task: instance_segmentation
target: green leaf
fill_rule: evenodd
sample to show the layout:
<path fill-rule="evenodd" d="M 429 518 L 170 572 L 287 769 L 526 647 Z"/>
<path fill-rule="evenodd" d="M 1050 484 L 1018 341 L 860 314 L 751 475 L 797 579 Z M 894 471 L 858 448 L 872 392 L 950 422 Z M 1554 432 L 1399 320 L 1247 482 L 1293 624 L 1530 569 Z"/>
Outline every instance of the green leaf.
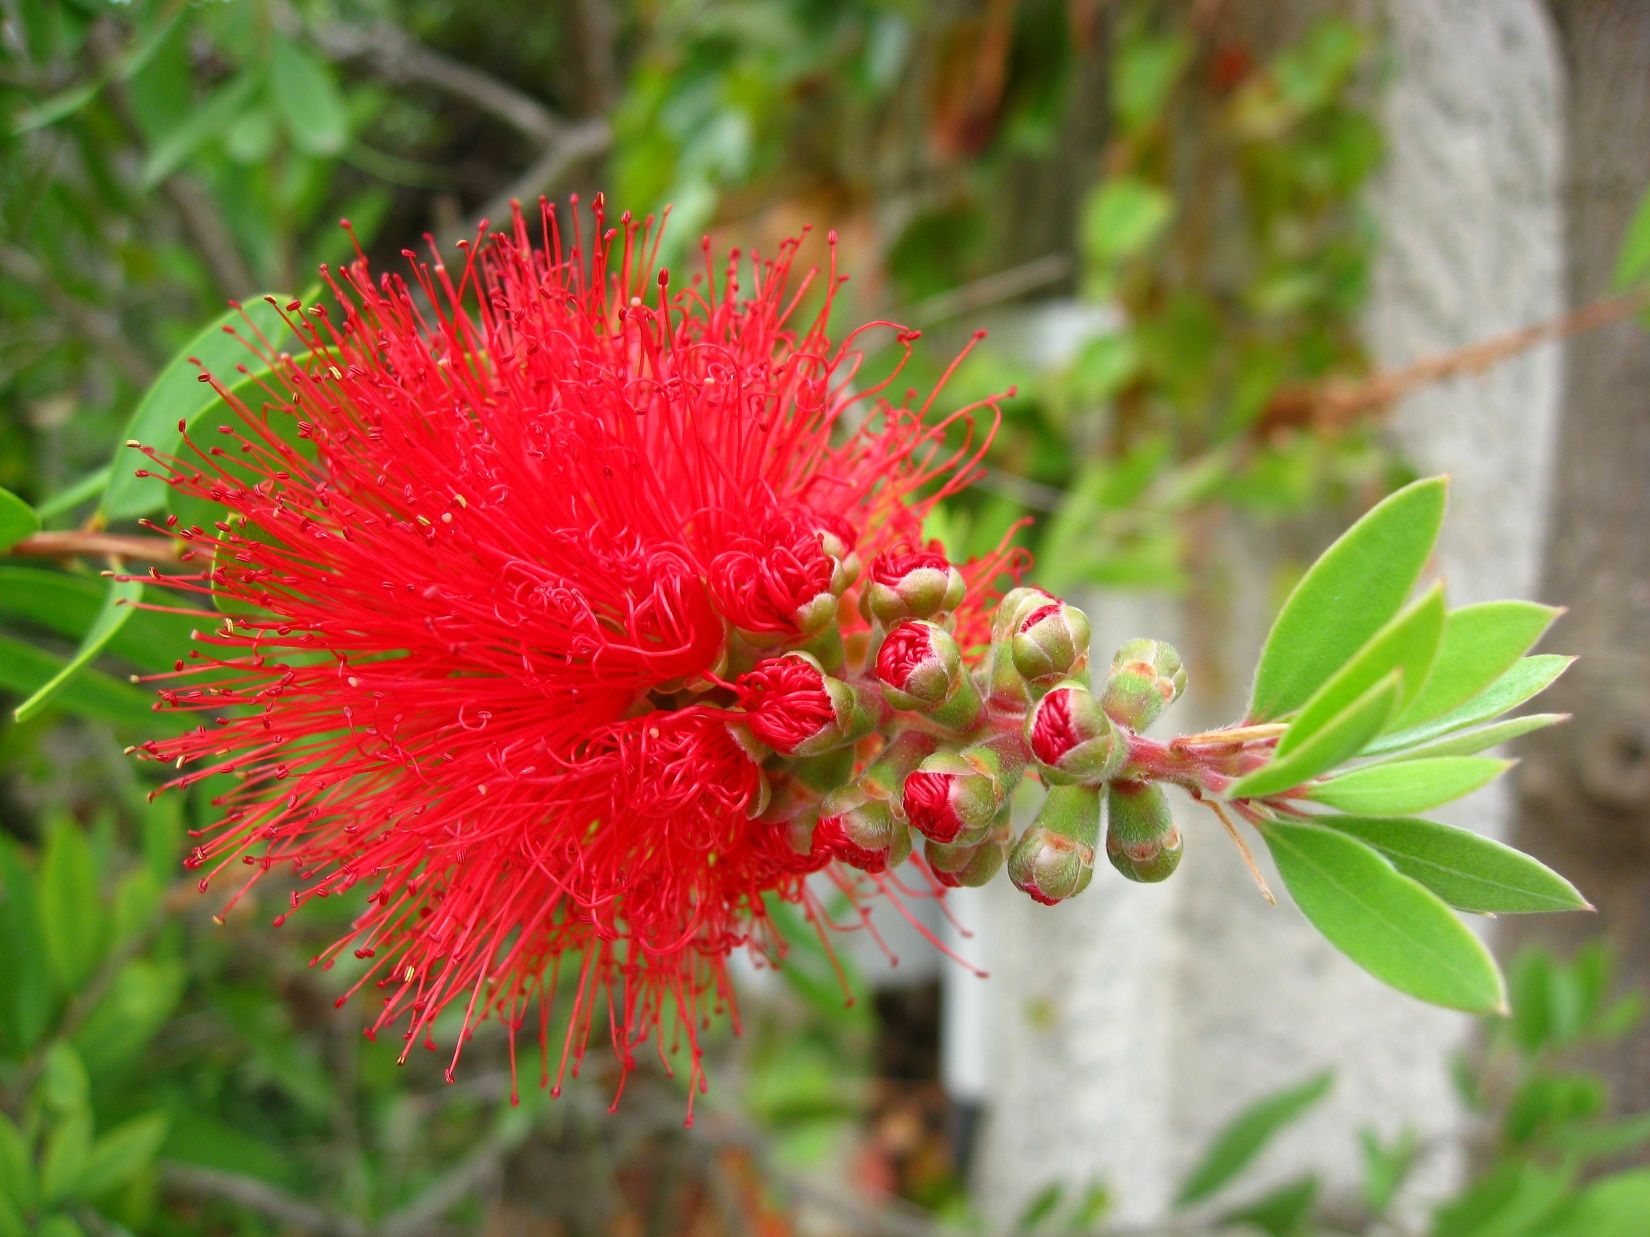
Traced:
<path fill-rule="evenodd" d="M 140 1054 L 174 1010 L 183 993 L 186 977 L 183 967 L 177 962 L 156 962 L 139 957 L 126 964 L 73 1037 L 91 1076 L 102 1079 L 115 1075 L 138 1061 Z"/>
<path fill-rule="evenodd" d="M 53 1043 L 47 1053 L 42 1074 L 42 1092 L 47 1108 L 56 1113 L 66 1115 L 86 1109 L 90 1101 L 90 1079 L 82 1060 L 72 1045 L 63 1039 Z"/>
<path fill-rule="evenodd" d="M 1639 1168 L 1603 1178 L 1588 1185 L 1577 1200 L 1566 1207 L 1557 1224 L 1542 1233 L 1541 1237 L 1641 1237 L 1650 1230 L 1650 1169 Z"/>
<path fill-rule="evenodd" d="M 334 156 L 344 151 L 349 139 L 348 112 L 327 65 L 295 42 L 278 36 L 275 41 L 271 63 L 271 80 L 275 99 L 294 143 L 304 153 L 316 156 Z"/>
<path fill-rule="evenodd" d="M 18 846 L 9 839 L 0 835 L 0 887 L 4 895 L 0 902 L 0 940 L 6 943 L 0 951 L 0 1037 L 10 1056 L 21 1057 L 32 1051 L 46 1031 L 55 1010 L 57 995 L 41 929 L 36 876 L 24 863 Z"/>
<path fill-rule="evenodd" d="M 1395 669 L 1402 673 L 1397 708 L 1401 710 L 1421 689 L 1437 652 L 1445 621 L 1445 607 L 1442 585 L 1437 585 L 1378 632 L 1308 700 L 1277 744 L 1278 756 L 1288 753 L 1314 734 L 1351 703 Z"/>
<path fill-rule="evenodd" d="M 48 1204 L 64 1200 L 69 1197 L 78 1178 L 87 1165 L 92 1142 L 92 1119 L 89 1111 L 83 1110 L 64 1119 L 53 1128 L 46 1141 L 41 1170 L 41 1193 L 43 1201 Z"/>
<path fill-rule="evenodd" d="M 1386 1213 L 1412 1169 L 1419 1151 L 1419 1141 L 1413 1128 L 1407 1126 L 1395 1136 L 1390 1145 L 1384 1144 L 1375 1130 L 1366 1127 L 1359 1132 L 1365 1172 L 1362 1191 L 1364 1203 L 1372 1216 L 1380 1217 Z"/>
<path fill-rule="evenodd" d="M 97 577 L 60 570 L 0 563 L 0 616 L 20 620 L 78 642 L 96 621 L 104 600 L 105 588 Z M 129 620 L 113 634 L 104 651 L 150 671 L 169 667 L 188 646 L 193 621 L 187 616 L 131 607 Z"/>
<path fill-rule="evenodd" d="M 1562 611 L 1526 601 L 1498 601 L 1463 607 L 1448 614 L 1435 663 L 1425 686 L 1394 722 L 1394 730 L 1410 727 L 1458 708 L 1484 691 L 1520 659 Z"/>
<path fill-rule="evenodd" d="M 1417 581 L 1436 542 L 1445 504 L 1446 482 L 1442 477 L 1415 482 L 1392 494 L 1366 514 L 1321 555 L 1290 594 L 1273 625 L 1261 654 L 1249 712 L 1251 722 L 1283 717 L 1301 706 L 1394 616 Z"/>
<path fill-rule="evenodd" d="M 99 671 L 88 670 L 80 672 L 57 696 L 54 705 L 70 713 L 116 726 L 135 729 L 175 728 L 175 723 L 157 719 L 151 707 L 154 702 L 152 697 Z M 64 667 L 64 660 L 23 642 L 0 634 L 0 688 L 20 693 L 32 693 L 59 673 Z"/>
<path fill-rule="evenodd" d="M 57 976 L 66 988 L 73 990 L 89 979 L 101 962 L 108 945 L 108 913 L 101 893 L 96 862 L 80 827 L 62 819 L 50 829 L 42 859 L 40 877 L 40 908 L 47 953 Z"/>
<path fill-rule="evenodd" d="M 133 608 L 143 597 L 143 583 L 136 579 L 121 580 L 111 578 L 104 604 L 73 657 L 55 674 L 14 710 L 14 718 L 18 721 L 25 721 L 41 712 L 77 675 L 87 668 L 134 613 Z"/>
<path fill-rule="evenodd" d="M 1317 1176 L 1309 1175 L 1281 1185 L 1254 1201 L 1226 1213 L 1220 1218 L 1223 1225 L 1246 1225 L 1258 1228 L 1272 1237 L 1295 1237 L 1305 1231 L 1304 1226 L 1319 1192 L 1320 1184 Z"/>
<path fill-rule="evenodd" d="M 1516 1161 L 1502 1163 L 1470 1185 L 1464 1193 L 1438 1207 L 1430 1237 L 1531 1237 L 1537 1231 L 1548 1237 L 1547 1229 L 1535 1230 L 1536 1225 L 1566 1205 L 1571 1189 L 1572 1173 Z"/>
<path fill-rule="evenodd" d="M 1176 1208 L 1184 1208 L 1212 1196 L 1227 1184 L 1258 1155 L 1276 1134 L 1299 1118 L 1326 1096 L 1333 1086 L 1333 1073 L 1324 1072 L 1304 1082 L 1266 1096 L 1244 1109 L 1220 1132 L 1183 1181 L 1175 1201 Z"/>
<path fill-rule="evenodd" d="M 187 119 L 174 127 L 150 150 L 142 168 L 141 185 L 150 190 L 161 183 L 207 142 L 223 137 L 251 101 L 262 81 L 262 73 L 256 69 L 241 74 L 190 113 Z"/>
<path fill-rule="evenodd" d="M 40 517 L 33 508 L 8 490 L 0 487 L 0 551 L 7 550 L 20 541 L 38 531 L 41 525 Z"/>
<path fill-rule="evenodd" d="M 1399 871 L 1424 885 L 1456 909 L 1481 913 L 1522 913 L 1589 909 L 1587 902 L 1568 881 L 1527 855 L 1477 833 L 1430 821 L 1406 817 L 1382 818 L 1337 815 L 1320 817 L 1321 823 L 1358 838 L 1388 858 Z"/>
<path fill-rule="evenodd" d="M 109 466 L 104 466 L 86 475 L 44 501 L 37 507 L 41 520 L 49 520 L 73 510 L 79 504 L 102 494 L 110 477 Z"/>
<path fill-rule="evenodd" d="M 35 1206 L 36 1186 L 30 1149 L 21 1132 L 8 1116 L 0 1112 L 0 1199 L 10 1199 L 27 1210 Z"/>
<path fill-rule="evenodd" d="M 1614 286 L 1619 290 L 1627 290 L 1650 276 L 1650 189 L 1641 196 L 1619 251 L 1613 279 Z"/>
<path fill-rule="evenodd" d="M 1495 962 L 1481 941 L 1432 892 L 1399 871 L 1379 853 L 1348 835 L 1320 825 L 1269 821 L 1262 832 L 1285 884 L 1306 918 L 1338 949 L 1379 980 L 1424 1001 L 1477 1013 L 1500 1011 L 1505 1003 L 1503 984 Z"/>
<path fill-rule="evenodd" d="M 1560 1149 L 1591 1158 L 1611 1158 L 1635 1151 L 1650 1142 L 1650 1111 L 1629 1118 L 1581 1123 L 1556 1131 L 1551 1140 Z"/>
<path fill-rule="evenodd" d="M 80 111 L 112 80 L 125 80 L 144 66 L 163 44 L 184 11 L 181 5 L 129 47 L 108 67 L 85 83 L 66 89 L 37 105 L 23 110 L 13 122 L 12 133 L 19 135 L 53 124 Z"/>
<path fill-rule="evenodd" d="M 1382 728 L 1394 709 L 1400 688 L 1401 672 L 1394 670 L 1316 731 L 1311 737 L 1287 755 L 1278 757 L 1234 782 L 1224 793 L 1229 799 L 1265 797 L 1291 789 L 1353 757 Z"/>
<path fill-rule="evenodd" d="M 1174 211 L 1173 197 L 1157 186 L 1140 178 L 1125 176 L 1106 181 L 1092 194 L 1083 212 L 1082 236 L 1087 254 L 1098 264 L 1110 264 L 1135 255 L 1152 243 L 1169 223 Z"/>
<path fill-rule="evenodd" d="M 157 510 L 163 505 L 167 488 L 161 480 L 137 478 L 134 473 L 145 461 L 124 443 L 136 442 L 173 454 L 182 440 L 178 422 L 188 423 L 221 400 L 216 391 L 201 381 L 202 370 L 226 378 L 243 366 L 250 372 L 263 372 L 269 366 L 246 342 L 257 343 L 256 331 L 275 344 L 286 330 L 280 309 L 290 298 L 267 296 L 248 300 L 241 309 L 231 309 L 191 339 L 171 360 L 145 394 L 128 423 L 111 465 L 112 475 L 103 500 L 102 512 L 111 520 L 133 517 Z"/>
<path fill-rule="evenodd" d="M 81 1197 L 94 1198 L 124 1184 L 153 1161 L 167 1135 L 169 1120 L 166 1114 L 156 1111 L 125 1122 L 99 1138 L 92 1147 L 81 1172 L 73 1185 L 74 1192 Z"/>
<path fill-rule="evenodd" d="M 31 1232 L 18 1208 L 20 1204 L 16 1203 L 11 1197 L 0 1191 L 0 1237 L 31 1237 Z"/>
<path fill-rule="evenodd" d="M 1436 738 L 1492 719 L 1524 703 L 1542 691 L 1561 675 L 1576 659 L 1558 655 L 1539 655 L 1521 659 L 1479 695 L 1454 710 L 1411 728 L 1382 735 L 1364 749 L 1364 755 L 1376 755 L 1410 748 Z"/>
<path fill-rule="evenodd" d="M 1569 714 L 1541 713 L 1521 716 L 1440 739 L 1394 755 L 1391 759 L 1401 760 L 1475 754 L 1529 733 L 1569 720 Z"/>
<path fill-rule="evenodd" d="M 1512 761 L 1479 756 L 1454 756 L 1374 764 L 1312 785 L 1306 797 L 1346 813 L 1369 816 L 1400 815 L 1427 810 L 1473 792 L 1511 766 Z"/>

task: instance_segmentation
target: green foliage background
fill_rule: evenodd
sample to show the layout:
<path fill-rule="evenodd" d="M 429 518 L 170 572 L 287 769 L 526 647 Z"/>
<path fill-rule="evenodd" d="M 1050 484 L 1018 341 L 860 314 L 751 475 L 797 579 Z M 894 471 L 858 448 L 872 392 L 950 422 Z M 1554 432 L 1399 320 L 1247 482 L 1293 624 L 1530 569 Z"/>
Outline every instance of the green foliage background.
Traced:
<path fill-rule="evenodd" d="M 673 209 L 666 256 L 677 261 L 707 229 L 722 243 L 768 245 L 806 222 L 837 227 L 854 280 L 843 315 L 907 320 L 932 336 L 910 381 L 930 385 L 982 318 L 1006 327 L 970 353 L 947 392 L 958 403 L 1014 389 L 984 483 L 933 529 L 957 553 L 982 552 L 1012 533 L 1038 552 L 1040 582 L 1206 590 L 1218 585 L 1204 551 L 1210 522 L 1236 507 L 1270 520 L 1385 492 L 1407 476 L 1366 424 L 1325 419 L 1312 393 L 1365 371 L 1354 328 L 1376 239 L 1359 200 L 1383 145 L 1373 114 L 1383 54 L 1374 32 L 1331 17 L 1276 45 L 1199 23 L 1196 5 L 914 0 L 504 0 L 482 5 L 436 0 L 6 0 L 0 10 L 0 484 L 38 508 L 49 530 L 137 513 L 99 500 L 145 389 L 231 298 L 300 291 L 352 251 L 343 216 L 382 269 L 427 231 L 448 245 L 509 197 L 605 188 L 621 209 Z M 612 1118 L 600 1065 L 551 1105 L 531 1086 L 512 1107 L 503 1040 L 478 1034 L 458 1085 L 441 1082 L 442 1059 L 363 1043 L 359 1010 L 333 1011 L 348 976 L 305 966 L 352 912 L 324 902 L 272 935 L 273 882 L 219 924 L 178 867 L 201 797 L 155 801 L 121 748 L 155 722 L 126 673 L 167 668 L 183 644 L 178 624 L 145 612 L 111 634 L 93 670 L 0 735 L 0 1234 L 427 1233 L 505 1228 L 523 1214 L 559 1233 L 784 1229 L 789 1173 L 841 1148 L 874 1090 L 868 1000 L 845 1008 L 830 960 L 800 948 L 779 998 L 755 1011 L 744 1040 L 720 1046 L 728 1085 L 708 1131 L 684 1136 L 675 1084 L 644 1076 Z M 1650 1209 L 1642 1174 L 1583 1185 L 1581 1171 L 1650 1138 L 1644 1119 L 1612 1119 L 1596 1082 L 1557 1063 L 1580 1037 L 1619 1033 L 1632 1014 L 1604 1000 L 1604 962 L 1531 959 L 1515 974 L 1513 1019 L 1499 1023 L 1463 1094 L 1502 1120 L 1483 1174 L 1431 1222 L 1435 1237 L 1607 1237 Z M 0 688 L 23 693 L 96 622 L 105 589 L 95 575 L 0 563 Z M 1323 1207 L 1313 1178 L 1218 1214 L 1274 1234 L 1378 1230 L 1416 1148 L 1369 1137 L 1367 1195 L 1349 1215 Z M 1329 1085 L 1316 1082 L 1240 1118 L 1185 1185 L 1188 1206 L 1216 1197 L 1275 1130 Z M 1083 1230 L 1103 1220 L 1106 1192 L 1051 1183 L 1020 1227 Z M 942 1170 L 912 1193 L 951 1221 L 970 1218 L 954 1177 Z M 1054 292 L 1062 322 L 1015 320 L 1004 307 Z"/>

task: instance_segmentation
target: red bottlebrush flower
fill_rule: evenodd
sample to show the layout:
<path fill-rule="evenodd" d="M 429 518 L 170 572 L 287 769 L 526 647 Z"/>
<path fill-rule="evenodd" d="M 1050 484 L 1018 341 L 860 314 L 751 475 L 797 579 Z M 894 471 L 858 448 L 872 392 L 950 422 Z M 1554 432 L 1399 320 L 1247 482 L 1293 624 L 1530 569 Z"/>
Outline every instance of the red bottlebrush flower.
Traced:
<path fill-rule="evenodd" d="M 647 1040 L 683 1031 L 691 1044 L 706 1010 L 728 994 L 724 958 L 742 944 L 781 947 L 762 910 L 765 894 L 805 903 L 804 878 L 829 856 L 796 854 L 781 828 L 750 815 L 763 790 L 756 764 L 728 727 L 740 698 L 724 681 L 736 629 L 792 636 L 799 608 L 850 579 L 832 555 L 855 545 L 867 556 L 916 539 L 930 505 L 969 481 L 982 444 L 948 453 L 944 435 L 968 409 L 937 422 L 853 386 L 856 336 L 827 337 L 835 260 L 812 321 L 799 320 L 793 241 L 741 280 L 738 256 L 683 286 L 650 266 L 648 224 L 606 225 L 599 198 L 590 248 L 544 208 L 545 244 L 533 245 L 524 221 L 476 246 L 456 286 L 442 265 L 413 264 L 416 291 L 400 278 L 373 279 L 364 257 L 328 278 L 344 314 L 287 306 L 296 356 L 261 345 L 273 368 L 254 407 L 216 383 L 230 408 L 221 434 L 171 457 L 146 449 L 177 494 L 224 510 L 224 519 L 174 529 L 200 574 L 169 581 L 219 605 L 189 656 L 160 688 L 163 704 L 200 720 L 189 734 L 144 744 L 142 754 L 186 769 L 172 786 L 226 773 L 240 778 L 189 861 L 207 881 L 245 866 L 245 890 L 276 864 L 291 864 L 303 884 L 293 903 L 363 887 L 364 911 L 323 961 L 353 949 L 384 998 L 374 1031 L 400 1023 L 410 1051 L 450 1002 L 464 1003 L 466 1028 L 492 1015 L 519 1029 L 533 1000 L 549 1004 L 560 959 L 576 957 L 561 1069 L 601 1018 L 624 1069 Z M 983 631 L 986 582 L 1017 563 L 1001 558 L 969 566 L 974 591 L 958 622 Z M 552 1053 L 549 1009 L 536 1021 L 543 1052 Z M 843 415 L 869 399 L 872 416 Z"/>

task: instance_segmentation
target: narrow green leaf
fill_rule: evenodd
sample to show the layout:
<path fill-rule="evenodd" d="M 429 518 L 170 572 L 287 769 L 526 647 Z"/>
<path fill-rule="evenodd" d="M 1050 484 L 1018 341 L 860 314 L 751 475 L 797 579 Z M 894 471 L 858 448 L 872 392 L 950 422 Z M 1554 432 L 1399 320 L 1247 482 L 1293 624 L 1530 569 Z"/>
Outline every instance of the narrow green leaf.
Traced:
<path fill-rule="evenodd" d="M 1082 236 L 1087 254 L 1097 262 L 1103 264 L 1119 261 L 1140 252 L 1161 234 L 1173 215 L 1174 199 L 1160 187 L 1137 177 L 1125 176 L 1105 181 L 1091 196 L 1083 212 Z"/>
<path fill-rule="evenodd" d="M 154 698 L 97 670 L 83 670 L 58 693 L 54 706 L 75 715 L 121 727 L 140 729 L 169 728 L 176 724 L 157 717 L 152 710 Z M 32 693 L 63 670 L 64 660 L 31 645 L 0 634 L 0 688 L 19 693 Z"/>
<path fill-rule="evenodd" d="M 1541 1237 L 1641 1237 L 1650 1230 L 1650 1168 L 1639 1168 L 1604 1177 L 1589 1184 L 1575 1201 L 1565 1208 L 1555 1226 L 1544 1231 Z"/>
<path fill-rule="evenodd" d="M 1463 607 L 1448 614 L 1432 672 L 1419 693 L 1393 723 L 1394 730 L 1410 727 L 1455 709 L 1479 695 L 1515 664 L 1550 626 L 1561 610 L 1526 601 L 1498 601 Z"/>
<path fill-rule="evenodd" d="M 47 1204 L 64 1200 L 69 1197 L 76 1181 L 86 1166 L 91 1149 L 92 1121 L 89 1111 L 83 1110 L 62 1120 L 47 1137 L 41 1170 L 41 1196 Z"/>
<path fill-rule="evenodd" d="M 1259 1229 L 1270 1237 L 1304 1237 L 1304 1225 L 1319 1192 L 1320 1182 L 1314 1174 L 1288 1182 L 1268 1192 L 1258 1199 L 1225 1213 L 1221 1218 L 1222 1226 L 1250 1226 Z"/>
<path fill-rule="evenodd" d="M 1265 1096 L 1240 1112 L 1217 1136 L 1185 1178 L 1176 1197 L 1176 1207 L 1184 1208 L 1212 1196 L 1228 1183 L 1260 1153 L 1272 1138 L 1327 1096 L 1333 1085 L 1333 1073 L 1324 1072 L 1304 1082 Z"/>
<path fill-rule="evenodd" d="M 10 1199 L 26 1209 L 33 1208 L 36 1194 L 36 1186 L 30 1149 L 21 1132 L 8 1116 L 0 1111 L 0 1198 Z"/>
<path fill-rule="evenodd" d="M 1281 717 L 1300 707 L 1398 611 L 1423 569 L 1435 543 L 1442 520 L 1446 494 L 1445 478 L 1433 478 L 1412 483 L 1388 497 L 1366 514 L 1326 550 L 1295 587 L 1274 622 L 1260 657 L 1249 713 L 1250 721 L 1263 721 Z"/>
<path fill-rule="evenodd" d="M 1504 1161 L 1469 1186 L 1462 1194 L 1445 1202 L 1436 1211 L 1430 1237 L 1534 1237 L 1535 1233 L 1548 1237 L 1549 1230 L 1536 1227 L 1544 1219 L 1553 1216 L 1572 1196 L 1573 1170 L 1555 1169 L 1520 1161 Z"/>
<path fill-rule="evenodd" d="M 1319 818 L 1321 823 L 1355 836 L 1387 857 L 1399 871 L 1424 885 L 1456 909 L 1482 913 L 1521 913 L 1588 909 L 1588 903 L 1570 882 L 1529 856 L 1481 835 L 1440 823 L 1407 817 L 1385 818 L 1333 815 Z"/>
<path fill-rule="evenodd" d="M 34 872 L 24 863 L 19 847 L 7 837 L 0 836 L 0 940 L 6 943 L 0 951 L 0 1041 L 9 1057 L 21 1058 L 34 1050 L 52 1021 L 57 1005 L 57 992 L 47 959 L 40 919 L 37 881 Z"/>
<path fill-rule="evenodd" d="M 1575 658 L 1557 655 L 1538 655 L 1521 659 L 1479 695 L 1459 707 L 1419 725 L 1382 735 L 1364 749 L 1363 754 L 1371 756 L 1409 748 L 1447 734 L 1488 721 L 1524 703 L 1547 688 L 1574 662 Z"/>
<path fill-rule="evenodd" d="M 166 1138 L 169 1122 L 167 1114 L 155 1112 L 127 1121 L 96 1140 L 72 1189 L 80 1197 L 93 1199 L 125 1183 L 152 1162 Z"/>
<path fill-rule="evenodd" d="M 4 488 L 0 488 L 0 551 L 6 550 L 39 530 L 41 523 L 39 514 L 19 497 Z"/>
<path fill-rule="evenodd" d="M 236 119 L 244 112 L 261 84 L 262 73 L 255 69 L 242 73 L 215 93 L 166 134 L 149 152 L 142 169 L 141 182 L 146 190 L 160 184 L 207 142 L 222 138 Z"/>
<path fill-rule="evenodd" d="M 78 642 L 93 625 L 103 605 L 105 588 L 102 581 L 90 575 L 20 565 L 0 564 L 0 618 L 16 619 Z M 188 616 L 133 608 L 127 623 L 114 633 L 104 651 L 148 670 L 168 669 L 186 647 L 193 624 Z"/>
<path fill-rule="evenodd" d="M 226 381 L 242 366 L 258 372 L 268 369 L 261 356 L 248 345 L 257 343 L 256 331 L 275 344 L 286 329 L 279 310 L 290 298 L 274 296 L 249 299 L 241 310 L 231 309 L 195 336 L 173 358 L 145 394 L 125 429 L 111 466 L 112 474 L 101 508 L 109 519 L 128 518 L 157 510 L 164 504 L 167 487 L 160 480 L 138 478 L 133 474 L 146 461 L 125 443 L 135 441 L 167 453 L 175 452 L 181 440 L 178 422 L 191 422 L 203 411 L 218 404 L 220 398 L 210 385 L 200 381 L 202 368 Z"/>
<path fill-rule="evenodd" d="M 1404 760 L 1475 754 L 1529 733 L 1566 721 L 1570 715 L 1555 713 L 1540 713 L 1521 716 L 1448 736 L 1392 756 L 1392 760 Z"/>
<path fill-rule="evenodd" d="M 349 139 L 348 112 L 327 65 L 297 43 L 278 36 L 275 41 L 271 62 L 271 82 L 275 99 L 294 143 L 304 153 L 316 156 L 334 156 L 344 151 Z"/>
<path fill-rule="evenodd" d="M 50 830 L 41 864 L 40 881 L 40 911 L 48 957 L 61 983 L 73 990 L 90 978 L 102 960 L 108 944 L 108 914 L 100 889 L 96 861 L 79 826 L 62 819 Z"/>
<path fill-rule="evenodd" d="M 107 465 L 86 475 L 41 503 L 38 508 L 38 514 L 43 521 L 68 513 L 81 503 L 100 495 L 107 485 L 111 470 Z"/>
<path fill-rule="evenodd" d="M 167 17 L 125 50 L 114 63 L 85 83 L 67 89 L 38 104 L 19 113 L 12 127 L 13 134 L 20 135 L 52 124 L 74 114 L 84 107 L 112 80 L 124 80 L 142 68 L 163 44 L 184 11 L 184 6 L 177 6 Z"/>
<path fill-rule="evenodd" d="M 72 657 L 61 669 L 14 710 L 15 720 L 25 721 L 44 710 L 54 697 L 66 687 L 73 678 L 90 666 L 134 612 L 132 607 L 142 600 L 143 585 L 139 579 L 123 580 L 111 579 L 103 606 Z"/>
<path fill-rule="evenodd" d="M 1619 251 L 1613 279 L 1614 286 L 1619 290 L 1626 290 L 1650 276 L 1650 189 L 1641 196 Z"/>
<path fill-rule="evenodd" d="M 1440 583 L 1375 634 L 1368 642 L 1308 700 L 1278 743 L 1276 752 L 1281 757 L 1307 740 L 1347 706 L 1395 669 L 1403 673 L 1396 707 L 1400 710 L 1418 693 L 1429 672 L 1438 649 L 1445 620 L 1444 590 Z"/>
<path fill-rule="evenodd" d="M 1479 756 L 1456 756 L 1394 762 L 1365 767 L 1313 785 L 1306 796 L 1324 805 L 1351 814 L 1374 816 L 1400 815 L 1427 810 L 1473 792 L 1512 765 L 1511 761 Z"/>
<path fill-rule="evenodd" d="M 1494 961 L 1482 942 L 1430 890 L 1396 870 L 1387 859 L 1357 839 L 1322 825 L 1269 821 L 1262 832 L 1284 882 L 1303 914 L 1337 949 L 1382 982 L 1422 1000 L 1475 1013 L 1495 1012 L 1505 1008 L 1504 986 Z"/>
<path fill-rule="evenodd" d="M 26 1224 L 17 1203 L 9 1196 L 0 1191 L 0 1237 L 31 1237 L 30 1227 Z M 31 1236 L 38 1237 L 38 1231 Z"/>
<path fill-rule="evenodd" d="M 1395 706 L 1401 684 L 1401 671 L 1394 670 L 1346 707 L 1297 748 L 1237 780 L 1225 792 L 1226 798 L 1261 798 L 1289 790 L 1351 758 L 1382 729 Z"/>

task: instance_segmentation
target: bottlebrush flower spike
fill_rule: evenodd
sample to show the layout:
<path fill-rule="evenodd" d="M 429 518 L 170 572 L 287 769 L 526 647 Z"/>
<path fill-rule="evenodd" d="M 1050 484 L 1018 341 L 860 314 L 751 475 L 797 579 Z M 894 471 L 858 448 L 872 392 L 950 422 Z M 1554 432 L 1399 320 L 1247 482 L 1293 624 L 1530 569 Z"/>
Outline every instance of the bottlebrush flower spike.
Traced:
<path fill-rule="evenodd" d="M 683 1031 L 702 1082 L 695 1034 L 708 1009 L 730 997 L 724 961 L 736 946 L 783 948 L 762 910 L 767 893 L 814 908 L 803 880 L 831 859 L 820 847 L 799 855 L 793 829 L 751 816 L 767 784 L 728 724 L 744 715 L 729 679 L 754 666 L 753 647 L 801 644 L 867 558 L 918 541 L 929 508 L 970 481 L 988 436 L 960 432 L 970 409 L 939 419 L 855 385 L 857 336 L 828 337 L 836 248 L 811 322 L 797 309 L 817 272 L 792 279 L 799 240 L 742 269 L 737 253 L 687 284 L 651 267 L 649 226 L 625 217 L 610 230 L 598 197 L 589 245 L 543 207 L 544 245 L 532 244 L 524 221 L 474 247 L 457 284 L 439 262 L 375 282 L 364 258 L 327 277 L 344 314 L 286 306 L 299 356 L 261 349 L 273 367 L 254 406 L 217 384 L 232 413 L 210 443 L 188 438 L 177 457 L 144 451 L 177 494 L 226 509 L 222 521 L 173 528 L 200 574 L 171 580 L 222 608 L 160 690 L 164 706 L 200 719 L 193 732 L 144 744 L 142 754 L 186 769 L 171 786 L 229 773 L 241 779 L 189 860 L 206 881 L 244 871 L 243 893 L 276 864 L 291 864 L 304 884 L 293 904 L 366 886 L 366 909 L 323 961 L 353 949 L 384 998 L 374 1031 L 400 1023 L 410 1051 L 452 1001 L 465 1004 L 465 1030 L 491 1015 L 517 1030 L 534 1000 L 548 1007 L 564 956 L 576 978 L 553 1050 L 549 1008 L 536 1020 L 543 1053 L 566 1069 L 599 1019 L 624 1069 L 651 1037 L 663 1048 Z M 990 582 L 1011 562 L 1001 556 L 966 566 L 970 599 L 956 614 L 960 641 L 984 643 Z M 804 724 L 769 712 L 759 704 L 752 728 L 769 741 Z"/>

